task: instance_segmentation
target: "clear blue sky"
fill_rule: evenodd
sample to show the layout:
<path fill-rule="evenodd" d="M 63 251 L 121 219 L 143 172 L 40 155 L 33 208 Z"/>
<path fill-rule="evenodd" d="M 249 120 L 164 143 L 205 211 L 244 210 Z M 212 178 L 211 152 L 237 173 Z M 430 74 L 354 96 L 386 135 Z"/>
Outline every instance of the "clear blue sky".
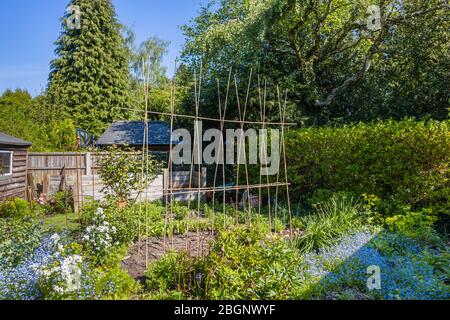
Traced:
<path fill-rule="evenodd" d="M 14 89 L 19 88 L 26 89 L 34 96 L 40 93 L 46 86 L 49 69 L 49 63 L 54 57 L 54 43 L 60 32 L 60 18 L 64 13 L 69 0 L 0 0 L 0 94 L 6 89 Z M 202 4 L 206 3 L 206 0 L 113 0 L 120 21 L 129 26 L 135 31 L 138 43 L 150 36 L 155 35 L 165 40 L 171 41 L 169 52 L 164 62 L 168 69 L 169 76 L 173 74 L 174 59 L 179 56 L 184 40 L 183 35 L 179 27 L 197 15 Z"/>

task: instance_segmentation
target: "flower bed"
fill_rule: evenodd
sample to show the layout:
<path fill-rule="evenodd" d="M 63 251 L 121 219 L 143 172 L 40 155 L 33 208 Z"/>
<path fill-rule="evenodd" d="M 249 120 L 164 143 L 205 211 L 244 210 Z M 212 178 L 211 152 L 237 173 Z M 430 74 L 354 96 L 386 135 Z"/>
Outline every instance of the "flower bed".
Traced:
<path fill-rule="evenodd" d="M 304 275 L 306 281 L 314 281 L 318 282 L 313 294 L 318 295 L 335 291 L 342 291 L 347 288 L 354 287 L 375 298 L 394 299 L 416 299 L 420 300 L 439 299 L 450 299 L 450 289 L 444 282 L 445 276 L 435 271 L 432 265 L 427 263 L 427 248 L 422 247 L 413 240 L 390 233 L 374 233 L 366 231 L 344 236 L 338 244 L 328 248 L 322 249 L 317 252 L 309 253 L 304 256 L 307 264 Z M 380 268 L 381 282 L 381 289 L 370 292 L 367 288 L 367 281 L 369 277 L 367 270 L 369 266 L 376 266 Z M 441 256 L 441 252 L 435 252 L 436 256 Z M 387 248 L 392 250 L 385 250 L 381 248 Z"/>

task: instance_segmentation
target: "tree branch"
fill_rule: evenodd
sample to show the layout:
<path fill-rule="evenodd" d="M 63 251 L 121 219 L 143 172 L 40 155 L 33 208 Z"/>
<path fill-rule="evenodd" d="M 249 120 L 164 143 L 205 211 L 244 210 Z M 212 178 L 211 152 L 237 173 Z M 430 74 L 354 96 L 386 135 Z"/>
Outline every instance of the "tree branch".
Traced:
<path fill-rule="evenodd" d="M 387 19 L 384 21 L 384 25 L 377 39 L 368 51 L 365 57 L 363 66 L 357 74 L 348 78 L 340 85 L 332 90 L 324 100 L 315 102 L 315 106 L 321 107 L 330 105 L 336 97 L 339 94 L 353 84 L 363 79 L 371 67 L 374 54 L 378 51 L 378 47 L 382 42 L 387 32 L 388 27 L 402 23 L 412 19 L 426 15 L 440 9 L 450 9 L 450 6 L 447 0 L 434 7 L 424 10 L 418 11 L 395 18 L 391 19 Z M 337 51 L 336 52 L 338 42 L 336 40 L 334 49 L 331 53 L 326 55 L 329 56 L 338 52 L 341 52 L 353 47 L 352 45 L 344 47 Z M 338 40 L 345 38 L 346 32 L 343 32 Z M 354 44 L 357 45 L 362 38 L 362 37 Z"/>

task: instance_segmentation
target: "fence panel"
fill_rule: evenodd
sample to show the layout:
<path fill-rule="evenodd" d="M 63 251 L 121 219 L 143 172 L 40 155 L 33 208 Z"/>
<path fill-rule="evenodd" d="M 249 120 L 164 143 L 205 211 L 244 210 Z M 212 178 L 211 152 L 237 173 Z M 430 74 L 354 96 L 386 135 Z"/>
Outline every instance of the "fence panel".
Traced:
<path fill-rule="evenodd" d="M 29 186 L 32 191 L 33 198 L 44 192 L 49 198 L 61 189 L 68 189 L 72 191 L 74 196 L 75 208 L 77 212 L 82 207 L 85 202 L 93 199 L 98 200 L 105 200 L 105 194 L 101 191 L 105 188 L 103 182 L 98 173 L 98 166 L 94 155 L 90 153 L 29 153 L 28 158 L 28 166 Z M 167 168 L 162 174 L 157 176 L 147 189 L 141 195 L 136 191 L 132 192 L 132 197 L 138 201 L 142 199 L 155 200 L 165 200 L 165 192 L 169 192 L 169 179 L 173 189 L 181 188 L 198 187 L 199 175 L 198 171 L 193 171 L 191 176 L 191 172 L 187 171 L 173 171 L 170 180 Z M 186 192 L 173 192 L 173 199 L 179 201 L 184 201 L 190 198 L 194 200 L 199 193 L 193 190 L 190 194 Z M 203 168 L 200 179 L 200 187 L 206 186 L 206 168 Z"/>

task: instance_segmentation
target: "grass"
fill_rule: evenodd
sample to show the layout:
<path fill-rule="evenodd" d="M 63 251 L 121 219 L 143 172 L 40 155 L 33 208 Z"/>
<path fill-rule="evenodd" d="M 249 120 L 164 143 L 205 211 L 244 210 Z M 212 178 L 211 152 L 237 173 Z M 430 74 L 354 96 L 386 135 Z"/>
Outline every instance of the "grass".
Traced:
<path fill-rule="evenodd" d="M 44 223 L 44 230 L 49 231 L 51 230 L 57 232 L 61 232 L 65 230 L 76 231 L 80 230 L 81 225 L 80 222 L 80 216 L 76 213 L 72 212 L 67 214 L 61 214 L 50 216 L 46 216 L 40 220 Z"/>

